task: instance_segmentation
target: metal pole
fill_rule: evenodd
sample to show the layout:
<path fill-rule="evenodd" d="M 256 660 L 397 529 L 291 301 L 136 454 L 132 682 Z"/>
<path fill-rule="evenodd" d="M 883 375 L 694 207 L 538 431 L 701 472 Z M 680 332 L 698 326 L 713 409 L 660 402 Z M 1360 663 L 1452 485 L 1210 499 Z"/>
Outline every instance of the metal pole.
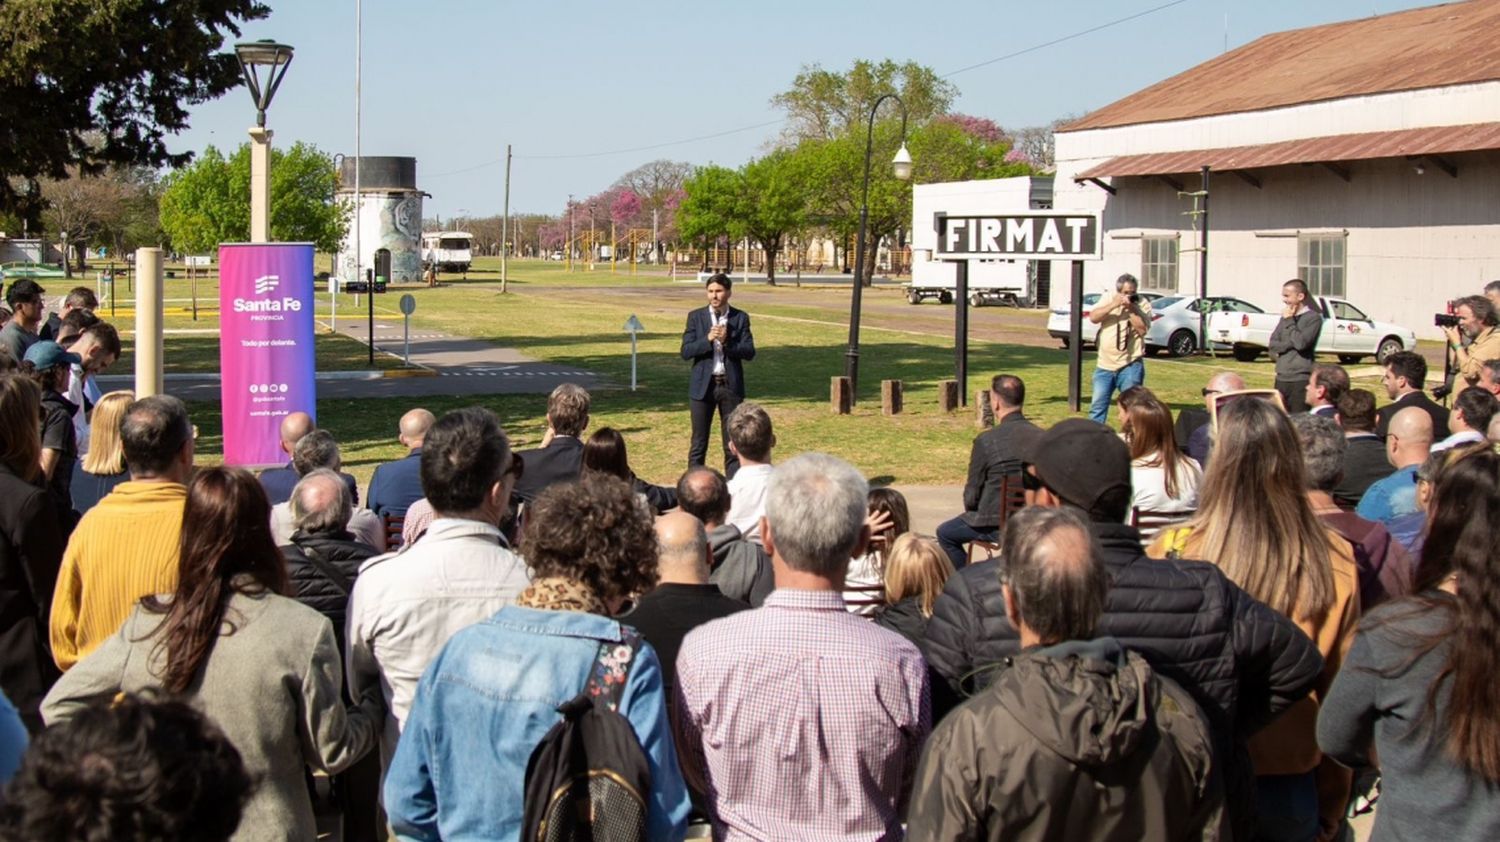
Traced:
<path fill-rule="evenodd" d="M 1206 328 L 1207 311 L 1205 305 L 1207 297 L 1209 217 L 1208 213 L 1209 201 L 1210 168 L 1204 165 L 1201 170 L 1201 190 L 1203 194 L 1200 217 L 1201 235 L 1199 244 L 1200 274 L 1199 283 L 1200 287 L 1199 294 L 1200 299 L 1199 314 L 1199 355 L 1207 355 L 1208 339 Z"/>
<path fill-rule="evenodd" d="M 877 99 L 870 110 L 867 129 L 867 146 L 864 161 L 864 169 L 860 215 L 857 239 L 848 345 L 846 352 L 846 376 L 850 383 L 850 405 L 857 404 L 858 380 L 859 335 L 865 255 L 865 243 L 868 221 L 868 197 L 873 147 L 873 125 L 879 106 L 887 99 L 895 99 L 902 108 L 902 133 L 903 143 L 905 136 L 906 112 L 903 101 L 894 94 L 885 94 Z"/>
<path fill-rule="evenodd" d="M 955 328 L 955 378 L 959 386 L 959 406 L 967 406 L 968 385 L 967 381 L 968 365 L 968 278 L 969 261 L 965 260 L 953 261 L 956 273 Z"/>
<path fill-rule="evenodd" d="M 637 333 L 632 330 L 631 335 L 632 354 L 631 352 L 631 390 L 636 392 L 637 386 Z"/>
<path fill-rule="evenodd" d="M 362 266 L 361 224 L 362 204 L 361 160 L 362 156 L 362 0 L 356 0 L 356 61 L 355 84 L 355 177 L 354 214 L 354 270 L 351 280 L 357 280 L 363 277 Z M 336 316 L 331 322 L 336 330 Z M 338 286 L 336 282 L 334 296 L 335 300 Z"/>
<path fill-rule="evenodd" d="M 374 321 L 374 301 L 376 277 L 372 268 L 368 277 L 368 283 L 366 291 L 367 313 L 368 359 L 369 364 L 373 369 L 375 352 Z"/>
<path fill-rule="evenodd" d="M 573 195 L 569 193 L 567 206 L 569 225 L 569 233 L 567 247 L 567 270 L 570 274 L 573 270 L 573 252 L 575 236 L 574 229 Z"/>
<path fill-rule="evenodd" d="M 1073 260 L 1070 289 L 1071 299 L 1071 310 L 1069 318 L 1068 373 L 1068 403 L 1070 413 L 1080 411 L 1081 395 L 1082 348 L 1082 301 L 1084 293 L 1084 262 L 1080 260 Z"/>
<path fill-rule="evenodd" d="M 503 294 L 507 291 L 508 281 L 508 251 L 509 229 L 508 223 L 512 149 L 510 144 L 507 144 L 505 183 L 502 223 L 501 262 L 501 293 Z"/>
<path fill-rule="evenodd" d="M 404 365 L 409 367 L 409 332 L 410 314 L 404 314 L 403 319 L 404 323 L 403 328 L 404 352 L 403 355 Z"/>

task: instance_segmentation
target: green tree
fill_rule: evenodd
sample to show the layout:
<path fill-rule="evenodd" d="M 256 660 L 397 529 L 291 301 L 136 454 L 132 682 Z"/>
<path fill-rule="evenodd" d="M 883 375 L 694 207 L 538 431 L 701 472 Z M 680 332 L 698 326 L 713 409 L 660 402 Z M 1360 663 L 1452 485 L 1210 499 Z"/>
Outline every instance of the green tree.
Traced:
<path fill-rule="evenodd" d="M 684 183 L 685 196 L 677 209 L 676 223 L 679 234 L 685 242 L 698 244 L 703 252 L 701 268 L 707 270 L 707 249 L 722 236 L 735 237 L 737 230 L 737 204 L 739 200 L 739 175 L 733 170 L 715 165 L 708 165 L 697 169 Z"/>
<path fill-rule="evenodd" d="M 226 36 L 239 36 L 239 23 L 266 17 L 270 7 L 255 0 L 6 0 L 0 3 L 0 210 L 18 213 L 37 226 L 44 202 L 36 180 L 67 178 L 70 166 L 94 175 L 113 165 L 182 166 L 190 156 L 169 154 L 163 137 L 187 127 L 187 106 L 215 98 L 241 83 L 236 57 L 223 50 Z"/>
<path fill-rule="evenodd" d="M 247 242 L 250 235 L 250 147 L 246 142 L 228 159 L 211 145 L 196 162 L 169 175 L 164 182 L 160 206 L 161 226 L 177 250 L 202 253 L 223 242 Z M 321 251 L 336 251 L 347 229 L 350 209 L 333 201 L 338 176 L 331 157 L 301 141 L 285 151 L 272 147 L 270 229 L 272 241 L 313 243 Z"/>
<path fill-rule="evenodd" d="M 905 104 L 909 122 L 918 125 L 947 112 L 958 93 L 956 86 L 938 76 L 932 69 L 910 61 L 900 64 L 888 59 L 877 63 L 858 59 L 846 73 L 828 71 L 816 64 L 804 66 L 792 83 L 791 88 L 772 97 L 770 104 L 786 112 L 789 121 L 784 137 L 791 144 L 810 139 L 829 140 L 842 137 L 866 126 L 871 107 L 881 95 L 896 92 Z M 885 106 L 896 112 L 895 105 Z"/>
<path fill-rule="evenodd" d="M 735 196 L 732 205 L 732 237 L 746 236 L 760 244 L 766 256 L 768 284 L 775 286 L 776 259 L 788 236 L 804 226 L 808 199 L 799 170 L 803 161 L 789 151 L 775 151 L 762 158 L 747 163 L 736 174 Z"/>

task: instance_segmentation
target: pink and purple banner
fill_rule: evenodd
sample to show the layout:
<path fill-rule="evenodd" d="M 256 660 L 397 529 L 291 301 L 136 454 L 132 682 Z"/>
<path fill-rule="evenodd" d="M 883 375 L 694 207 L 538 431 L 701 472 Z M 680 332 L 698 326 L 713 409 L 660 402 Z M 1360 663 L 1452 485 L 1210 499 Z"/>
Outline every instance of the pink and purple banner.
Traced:
<path fill-rule="evenodd" d="M 268 244 L 225 244 L 220 246 L 221 391 L 225 464 L 250 467 L 286 464 L 288 458 L 280 448 L 279 429 L 284 416 L 300 410 L 316 417 L 314 329 L 313 244 L 273 243 Z"/>

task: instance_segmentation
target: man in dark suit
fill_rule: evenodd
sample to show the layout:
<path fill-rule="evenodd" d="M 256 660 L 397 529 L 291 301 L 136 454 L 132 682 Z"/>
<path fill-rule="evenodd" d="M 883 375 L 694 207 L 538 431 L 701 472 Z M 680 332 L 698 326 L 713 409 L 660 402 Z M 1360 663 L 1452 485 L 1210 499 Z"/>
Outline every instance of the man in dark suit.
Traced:
<path fill-rule="evenodd" d="M 297 411 L 289 414 L 282 420 L 279 431 L 280 445 L 289 460 L 284 466 L 263 469 L 257 477 L 267 495 L 269 502 L 274 506 L 288 501 L 294 488 L 302 476 L 291 460 L 297 444 L 303 437 L 317 429 L 313 418 L 306 412 Z M 359 499 L 357 482 L 353 476 L 340 471 L 340 476 L 350 491 L 353 503 L 357 506 Z"/>
<path fill-rule="evenodd" d="M 366 504 L 369 509 L 382 517 L 387 515 L 402 516 L 411 505 L 425 496 L 420 479 L 421 449 L 427 431 L 436 420 L 431 412 L 421 407 L 404 413 L 398 424 L 398 441 L 410 450 L 405 457 L 377 466 L 370 481 Z"/>
<path fill-rule="evenodd" d="M 580 436 L 588 425 L 591 401 L 589 393 L 579 385 L 564 383 L 555 388 L 548 399 L 547 418 L 548 426 L 540 448 L 517 452 L 523 466 L 521 478 L 515 483 L 513 498 L 528 503 L 551 485 L 578 479 L 581 470 L 583 446 Z"/>
<path fill-rule="evenodd" d="M 1023 457 L 1041 430 L 1022 416 L 1025 388 L 1020 377 L 1002 374 L 993 378 L 989 397 L 995 418 L 995 427 L 978 435 L 973 444 L 964 495 L 965 513 L 940 524 L 936 531 L 937 541 L 958 569 L 967 563 L 966 545 L 975 540 L 995 541 L 998 535 L 1003 477 L 1007 475 L 1020 476 Z"/>
<path fill-rule="evenodd" d="M 1374 395 L 1365 389 L 1353 389 L 1339 399 L 1335 419 L 1341 426 L 1346 439 L 1346 448 L 1343 455 L 1341 475 L 1331 493 L 1338 506 L 1350 509 L 1357 505 L 1369 486 L 1393 473 L 1394 469 L 1387 458 L 1384 441 L 1375 433 Z"/>
<path fill-rule="evenodd" d="M 705 286 L 708 307 L 689 312 L 681 346 L 681 356 L 693 363 L 689 390 L 692 434 L 688 463 L 692 467 L 704 464 L 715 410 L 719 413 L 721 437 L 726 475 L 733 479 L 740 462 L 730 450 L 725 425 L 729 415 L 745 398 L 743 362 L 754 359 L 755 349 L 748 314 L 729 305 L 733 281 L 726 275 L 720 272 L 710 277 Z"/>
<path fill-rule="evenodd" d="M 1332 419 L 1336 413 L 1338 402 L 1350 388 L 1350 381 L 1347 371 L 1341 366 L 1328 363 L 1320 363 L 1313 366 L 1305 391 L 1305 400 L 1310 414 Z"/>
<path fill-rule="evenodd" d="M 1381 408 L 1377 413 L 1376 434 L 1383 439 L 1387 437 L 1391 418 L 1402 409 L 1409 407 L 1419 407 L 1431 417 L 1434 441 L 1441 440 L 1449 435 L 1449 411 L 1431 399 L 1424 391 L 1427 372 L 1427 361 L 1420 355 L 1409 350 L 1390 354 L 1384 365 L 1383 384 L 1392 403 Z"/>

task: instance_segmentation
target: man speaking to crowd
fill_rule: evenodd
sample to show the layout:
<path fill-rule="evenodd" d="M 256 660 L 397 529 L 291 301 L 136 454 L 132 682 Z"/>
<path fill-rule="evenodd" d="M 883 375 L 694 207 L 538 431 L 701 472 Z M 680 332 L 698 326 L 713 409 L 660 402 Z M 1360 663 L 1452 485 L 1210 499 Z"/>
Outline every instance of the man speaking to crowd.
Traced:
<path fill-rule="evenodd" d="M 729 414 L 744 400 L 745 392 L 742 362 L 754 359 L 755 349 L 748 314 L 729 305 L 733 283 L 727 275 L 718 273 L 707 279 L 705 286 L 708 307 L 689 312 L 681 346 L 681 357 L 692 362 L 689 397 L 692 429 L 688 466 L 704 465 L 714 413 L 718 411 L 726 477 L 733 478 L 739 466 L 739 459 L 729 450 L 726 424 Z"/>

